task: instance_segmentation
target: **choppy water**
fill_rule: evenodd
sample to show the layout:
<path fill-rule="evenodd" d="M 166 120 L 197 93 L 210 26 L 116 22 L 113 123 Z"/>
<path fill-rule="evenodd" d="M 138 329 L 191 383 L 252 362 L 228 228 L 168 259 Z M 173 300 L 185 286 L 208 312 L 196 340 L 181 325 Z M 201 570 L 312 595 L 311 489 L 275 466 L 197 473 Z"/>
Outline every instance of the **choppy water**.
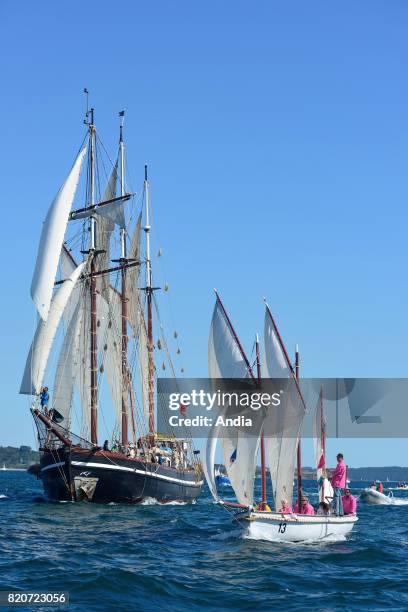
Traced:
<path fill-rule="evenodd" d="M 359 504 L 360 520 L 348 540 L 315 544 L 285 544 L 247 540 L 226 511 L 214 505 L 206 492 L 194 506 L 173 505 L 165 507 L 149 504 L 141 506 L 43 503 L 41 483 L 25 473 L 0 471 L 0 589 L 63 590 L 70 592 L 70 610 L 80 611 L 115 610 L 177 611 L 194 610 L 308 610 L 312 611 L 385 610 L 408 610 L 408 505 L 382 506 Z M 368 483 L 352 483 L 351 488 L 355 493 Z M 395 495 L 408 501 L 407 491 L 394 491 Z M 305 481 L 305 490 L 314 491 L 315 483 Z M 55 609 L 45 606 L 36 610 Z"/>

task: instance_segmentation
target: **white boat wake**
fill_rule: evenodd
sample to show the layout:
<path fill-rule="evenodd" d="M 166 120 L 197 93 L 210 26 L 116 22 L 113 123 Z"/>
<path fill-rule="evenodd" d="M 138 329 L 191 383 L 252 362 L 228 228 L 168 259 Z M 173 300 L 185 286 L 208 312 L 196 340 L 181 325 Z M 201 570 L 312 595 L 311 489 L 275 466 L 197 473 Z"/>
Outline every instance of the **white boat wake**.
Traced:
<path fill-rule="evenodd" d="M 0 494 L 0 500 L 3 499 L 8 499 L 8 496 L 3 494 Z"/>
<path fill-rule="evenodd" d="M 190 502 L 179 501 L 159 502 L 157 499 L 148 497 L 138 504 L 144 506 L 158 505 L 163 506 L 163 505 L 168 506 L 179 506 L 192 505 L 196 503 L 196 499 Z"/>

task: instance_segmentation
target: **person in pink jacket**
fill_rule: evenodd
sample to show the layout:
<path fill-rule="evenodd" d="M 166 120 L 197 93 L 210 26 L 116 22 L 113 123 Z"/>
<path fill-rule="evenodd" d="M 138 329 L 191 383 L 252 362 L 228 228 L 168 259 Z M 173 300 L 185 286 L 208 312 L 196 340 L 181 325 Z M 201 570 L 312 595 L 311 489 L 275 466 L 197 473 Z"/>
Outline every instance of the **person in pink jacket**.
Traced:
<path fill-rule="evenodd" d="M 344 514 L 348 515 L 349 514 L 356 514 L 357 507 L 357 503 L 356 498 L 352 495 L 351 494 L 350 489 L 346 488 L 345 490 L 345 494 L 342 498 L 342 502 L 344 513 Z"/>
<path fill-rule="evenodd" d="M 293 512 L 292 507 L 289 505 L 287 500 L 285 499 L 283 499 L 281 503 L 281 508 L 277 511 L 284 514 L 288 514 Z"/>
<path fill-rule="evenodd" d="M 309 503 L 308 498 L 306 495 L 302 495 L 301 500 L 301 514 L 306 515 L 314 515 L 315 511 L 312 505 Z M 294 513 L 299 513 L 298 505 L 297 501 L 294 508 Z"/>
<path fill-rule="evenodd" d="M 346 466 L 344 462 L 343 454 L 339 453 L 337 456 L 337 465 L 335 469 L 334 469 L 330 478 L 334 493 L 333 502 L 334 512 L 339 516 L 343 516 L 344 514 L 342 502 L 342 496 L 343 490 L 346 485 Z"/>

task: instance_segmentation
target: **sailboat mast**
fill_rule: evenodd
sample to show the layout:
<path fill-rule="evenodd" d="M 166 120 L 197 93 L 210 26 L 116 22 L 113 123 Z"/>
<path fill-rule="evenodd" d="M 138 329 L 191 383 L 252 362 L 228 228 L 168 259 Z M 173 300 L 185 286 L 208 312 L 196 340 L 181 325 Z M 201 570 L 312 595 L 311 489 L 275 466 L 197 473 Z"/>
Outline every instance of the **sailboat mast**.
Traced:
<path fill-rule="evenodd" d="M 302 506 L 301 502 L 302 492 L 302 478 L 301 471 L 302 467 L 301 458 L 301 438 L 299 433 L 297 449 L 297 493 L 298 511 L 301 515 L 302 511 Z M 295 362 L 295 378 L 299 383 L 300 373 L 300 361 L 298 345 L 296 345 Z"/>
<path fill-rule="evenodd" d="M 147 171 L 147 165 L 145 165 L 145 175 L 144 184 L 146 215 L 146 223 L 144 229 L 146 236 L 146 286 L 147 298 L 148 340 L 148 387 L 149 421 L 149 435 L 152 443 L 154 439 L 154 430 L 155 426 L 154 419 L 154 372 L 153 349 L 153 332 L 152 309 L 152 295 L 153 291 L 150 252 L 150 235 L 149 212 L 149 187 Z"/>
<path fill-rule="evenodd" d="M 326 442 L 326 438 L 325 423 L 324 416 L 323 395 L 323 389 L 321 386 L 320 393 L 320 416 L 321 438 L 321 442 L 322 452 L 325 462 L 326 452 L 325 448 Z M 325 464 L 323 467 L 324 467 L 325 470 Z"/>
<path fill-rule="evenodd" d="M 90 285 L 91 309 L 90 339 L 91 395 L 91 442 L 97 445 L 97 415 L 98 403 L 97 380 L 97 319 L 95 266 L 96 221 L 95 216 L 90 216 L 90 250 L 91 254 Z M 94 109 L 90 108 L 89 136 L 90 174 L 90 206 L 94 206 L 95 202 L 95 137 L 94 114 Z"/>
<path fill-rule="evenodd" d="M 267 501 L 266 494 L 266 477 L 265 454 L 265 448 L 264 435 L 262 431 L 260 443 L 261 455 L 261 488 L 262 494 L 261 498 L 262 508 L 263 510 Z M 259 338 L 257 333 L 256 338 L 256 357 L 257 371 L 258 383 L 261 384 L 261 363 L 260 359 Z"/>
<path fill-rule="evenodd" d="M 121 414 L 121 437 L 122 445 L 128 446 L 128 391 L 129 389 L 127 353 L 128 355 L 128 338 L 127 329 L 128 309 L 127 305 L 128 301 L 127 295 L 126 272 L 126 227 L 120 229 L 121 245 L 121 262 L 122 266 L 121 271 L 121 322 L 122 366 L 121 370 L 122 376 L 122 391 Z M 121 119 L 119 148 L 120 150 L 120 162 L 121 174 L 120 178 L 121 188 L 121 196 L 125 196 L 124 175 L 124 147 L 123 134 L 124 110 L 120 114 Z"/>

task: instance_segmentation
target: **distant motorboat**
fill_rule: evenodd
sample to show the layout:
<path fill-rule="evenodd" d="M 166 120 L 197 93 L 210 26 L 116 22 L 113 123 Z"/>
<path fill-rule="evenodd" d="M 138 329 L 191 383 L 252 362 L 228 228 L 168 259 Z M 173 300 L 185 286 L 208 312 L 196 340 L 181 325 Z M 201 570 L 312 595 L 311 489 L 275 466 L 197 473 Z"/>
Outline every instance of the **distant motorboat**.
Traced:
<path fill-rule="evenodd" d="M 387 495 L 378 491 L 373 487 L 369 487 L 364 489 L 360 495 L 360 499 L 365 502 L 376 505 L 391 505 L 396 503 L 391 493 Z"/>
<path fill-rule="evenodd" d="M 3 464 L 3 465 L 1 469 L 1 471 L 7 471 L 7 469 L 4 463 Z"/>
<path fill-rule="evenodd" d="M 215 471 L 215 479 L 217 486 L 231 486 L 231 481 L 229 477 L 225 474 L 221 472 L 219 468 L 218 467 Z"/>

